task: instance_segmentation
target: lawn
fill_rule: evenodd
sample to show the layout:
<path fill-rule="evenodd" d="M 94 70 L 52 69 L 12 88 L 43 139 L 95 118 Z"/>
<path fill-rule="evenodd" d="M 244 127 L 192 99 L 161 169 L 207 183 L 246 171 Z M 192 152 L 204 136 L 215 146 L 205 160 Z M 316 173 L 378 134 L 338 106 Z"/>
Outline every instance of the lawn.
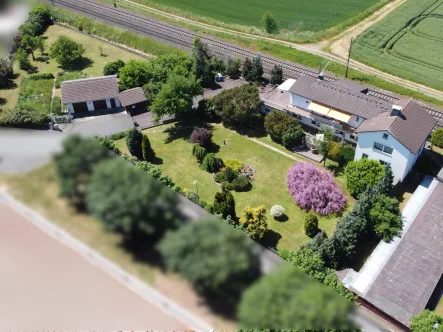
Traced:
<path fill-rule="evenodd" d="M 133 0 L 131 1 L 213 25 L 259 34 L 263 32 L 261 18 L 267 12 L 271 12 L 276 20 L 280 30 L 277 37 L 297 41 L 306 42 L 336 34 L 348 26 L 357 23 L 391 0 L 333 0 L 329 1 L 317 0 L 279 0 L 271 2 L 267 0 L 224 0 L 223 5 L 217 2 L 201 0 Z M 126 6 L 129 2 L 122 1 L 119 5 Z M 111 4 L 113 0 L 100 0 Z"/>
<path fill-rule="evenodd" d="M 443 11 L 443 0 L 424 0 L 420 1 L 408 0 L 404 4 L 360 35 L 355 41 L 352 54 L 353 58 L 387 72 L 443 91 L 443 63 L 440 58 L 443 51 L 443 40 L 441 32 L 443 31 L 443 19 L 441 15 Z"/>
<path fill-rule="evenodd" d="M 279 249 L 296 249 L 302 244 L 308 242 L 309 238 L 304 234 L 303 225 L 304 217 L 306 213 L 295 204 L 286 187 L 286 174 L 295 161 L 279 153 L 262 146 L 235 132 L 227 129 L 219 125 L 215 125 L 213 132 L 213 140 L 215 147 L 211 150 L 224 160 L 236 159 L 253 166 L 256 170 L 256 176 L 252 182 L 253 187 L 250 192 L 242 193 L 232 192 L 235 198 L 237 215 L 241 214 L 242 209 L 248 206 L 254 207 L 265 204 L 268 214 L 268 222 L 271 229 L 282 236 L 277 242 L 274 237 L 269 239 L 268 245 L 275 246 Z M 187 141 L 193 128 L 182 129 L 177 132 L 174 139 L 168 143 L 169 134 L 164 130 L 175 125 L 165 125 L 158 127 L 152 128 L 145 131 L 157 156 L 161 161 L 158 166 L 162 169 L 164 175 L 168 175 L 183 189 L 187 188 L 196 190 L 196 185 L 192 184 L 197 181 L 198 192 L 201 198 L 212 204 L 216 192 L 220 190 L 220 186 L 213 182 L 211 174 L 200 169 L 198 163 L 192 155 L 192 145 Z M 275 204 L 282 205 L 288 217 L 288 221 L 276 221 L 269 214 L 270 207 Z M 334 231 L 337 217 L 320 217 L 318 226 L 329 234 Z M 117 141 L 117 146 L 122 151 L 128 154 L 124 139 Z M 338 182 L 345 192 L 343 178 L 339 178 Z M 225 139 L 227 146 L 222 145 Z M 352 198 L 349 205 L 353 204 Z"/>
<path fill-rule="evenodd" d="M 103 68 L 106 63 L 119 59 L 126 61 L 133 59 L 140 59 L 139 56 L 107 43 L 98 40 L 73 30 L 58 25 L 54 25 L 49 27 L 45 33 L 47 47 L 45 52 L 47 53 L 51 44 L 60 36 L 65 35 L 82 44 L 85 49 L 85 60 L 82 67 L 78 68 L 77 72 L 82 72 L 86 76 L 92 77 L 95 76 L 103 76 Z M 16 62 L 14 66 L 15 79 L 11 88 L 0 90 L 0 108 L 5 109 L 13 109 L 18 99 L 22 79 L 28 76 L 27 72 L 19 69 Z M 35 51 L 36 61 L 32 61 L 30 56 L 31 63 L 37 73 L 51 73 L 55 76 L 62 70 L 54 60 L 45 55 L 41 56 L 40 51 Z M 78 78 L 79 73 L 67 73 L 67 78 Z M 102 47 L 104 56 L 100 56 L 99 46 Z"/>
<path fill-rule="evenodd" d="M 87 214 L 78 212 L 67 204 L 66 200 L 59 198 L 58 194 L 59 190 L 54 165 L 50 163 L 41 168 L 25 174 L 10 175 L 0 174 L 0 186 L 6 185 L 9 193 L 72 235 L 136 277 L 155 288 L 163 294 L 179 304 L 184 308 L 195 315 L 207 321 L 218 329 L 234 330 L 234 322 L 223 317 L 210 310 L 187 282 L 181 279 L 177 275 L 165 273 L 153 262 L 148 259 L 143 259 L 136 257 L 122 246 L 122 237 L 117 233 L 105 231 L 99 220 Z"/>

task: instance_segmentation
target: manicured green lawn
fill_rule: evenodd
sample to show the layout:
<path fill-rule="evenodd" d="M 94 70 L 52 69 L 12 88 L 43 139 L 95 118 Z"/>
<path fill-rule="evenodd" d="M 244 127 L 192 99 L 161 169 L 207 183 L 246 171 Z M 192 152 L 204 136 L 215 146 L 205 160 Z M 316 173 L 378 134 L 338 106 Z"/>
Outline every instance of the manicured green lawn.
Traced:
<path fill-rule="evenodd" d="M 78 32 L 58 25 L 53 25 L 48 28 L 44 35 L 46 38 L 46 48 L 45 53 L 49 52 L 50 45 L 60 36 L 65 35 L 82 44 L 85 49 L 85 58 L 90 59 L 83 62 L 84 66 L 77 69 L 90 77 L 97 76 L 103 76 L 103 68 L 106 63 L 119 59 L 126 61 L 133 59 L 141 59 L 138 55 L 131 53 Z M 20 88 L 20 83 L 22 78 L 28 76 L 27 72 L 19 69 L 16 62 L 14 65 L 14 72 L 17 76 L 14 80 L 15 86 L 14 88 L 0 90 L 0 108 L 5 109 L 13 109 L 17 101 Z M 52 73 L 55 75 L 62 70 L 55 61 L 47 56 L 42 56 L 40 51 L 35 51 L 36 61 L 32 61 L 31 56 L 29 57 L 33 66 L 36 67 L 37 73 Z M 102 47 L 104 56 L 101 56 L 98 47 Z"/>
<path fill-rule="evenodd" d="M 294 249 L 310 240 L 304 233 L 303 226 L 304 217 L 306 213 L 295 204 L 286 187 L 286 174 L 295 161 L 287 157 L 260 145 L 237 133 L 216 124 L 213 130 L 213 141 L 218 147 L 212 150 L 224 160 L 233 159 L 239 160 L 256 168 L 256 175 L 252 183 L 253 187 L 250 192 L 242 193 L 232 192 L 235 198 L 237 215 L 241 214 L 242 209 L 248 206 L 256 207 L 264 204 L 268 213 L 268 221 L 270 228 L 281 235 L 281 239 L 277 242 L 270 240 L 268 244 L 281 249 Z M 158 165 L 162 170 L 164 175 L 168 175 L 183 189 L 187 188 L 196 190 L 196 186 L 192 183 L 197 180 L 198 192 L 201 198 L 212 204 L 216 192 L 220 190 L 220 186 L 213 182 L 211 174 L 200 169 L 198 163 L 192 155 L 192 145 L 187 141 L 193 128 L 183 129 L 177 132 L 176 139 L 168 142 L 168 134 L 164 130 L 175 125 L 166 125 L 149 129 L 144 132 L 149 138 L 156 154 L 162 161 Z M 269 214 L 270 207 L 275 204 L 282 205 L 289 220 L 281 222 L 274 220 Z M 334 231 L 337 217 L 321 217 L 319 226 L 329 234 Z M 124 138 L 116 143 L 121 151 L 127 153 Z M 344 191 L 343 179 L 339 179 L 339 183 Z M 223 140 L 227 142 L 228 146 L 223 146 Z M 350 206 L 354 202 L 350 200 Z"/>

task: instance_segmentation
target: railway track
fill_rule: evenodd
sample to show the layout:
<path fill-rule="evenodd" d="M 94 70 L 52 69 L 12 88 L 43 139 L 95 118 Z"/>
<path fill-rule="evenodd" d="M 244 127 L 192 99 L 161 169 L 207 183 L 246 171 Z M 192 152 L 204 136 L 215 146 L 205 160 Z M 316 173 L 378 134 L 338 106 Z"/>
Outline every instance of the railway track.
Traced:
<path fill-rule="evenodd" d="M 98 3 L 93 0 L 45 0 L 53 5 L 57 5 L 93 18 L 143 35 L 147 35 L 155 39 L 189 51 L 192 47 L 195 37 L 199 36 L 203 42 L 207 44 L 212 54 L 225 58 L 232 58 L 239 57 L 243 60 L 247 57 L 251 59 L 258 54 L 247 49 L 212 38 L 206 36 L 198 35 L 191 31 L 164 23 L 148 17 L 119 8 L 115 8 L 106 4 Z M 265 73 L 269 73 L 274 65 L 282 66 L 284 78 L 297 78 L 304 74 L 313 77 L 318 77 L 318 71 L 311 68 L 306 67 L 265 55 L 261 55 L 263 66 Z M 374 90 L 370 90 L 368 95 L 390 102 L 394 102 L 400 98 L 388 93 Z M 443 127 L 443 111 L 424 105 L 425 109 L 439 121 L 439 126 Z M 332 82 L 338 79 L 331 75 L 325 75 L 324 80 Z"/>

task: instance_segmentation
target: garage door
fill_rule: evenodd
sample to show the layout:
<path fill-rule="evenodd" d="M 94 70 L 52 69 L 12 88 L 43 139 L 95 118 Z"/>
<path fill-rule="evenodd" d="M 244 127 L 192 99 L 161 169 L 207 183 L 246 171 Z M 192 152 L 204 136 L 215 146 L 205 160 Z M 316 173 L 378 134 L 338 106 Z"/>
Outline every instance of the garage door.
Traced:
<path fill-rule="evenodd" d="M 108 108 L 107 105 L 106 100 L 98 100 L 100 101 L 95 101 L 93 102 L 94 106 L 94 109 L 97 110 L 103 110 Z"/>
<path fill-rule="evenodd" d="M 77 113 L 81 113 L 88 112 L 87 102 L 82 102 L 80 103 L 75 103 L 73 104 L 74 112 Z"/>

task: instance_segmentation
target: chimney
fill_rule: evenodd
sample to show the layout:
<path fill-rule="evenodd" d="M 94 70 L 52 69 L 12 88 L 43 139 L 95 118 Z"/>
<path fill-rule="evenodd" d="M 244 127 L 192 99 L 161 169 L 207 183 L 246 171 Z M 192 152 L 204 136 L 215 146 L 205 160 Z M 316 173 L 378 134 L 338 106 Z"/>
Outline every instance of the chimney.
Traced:
<path fill-rule="evenodd" d="M 393 116 L 401 116 L 401 113 L 402 107 L 396 104 L 392 106 L 390 114 L 391 118 Z"/>

